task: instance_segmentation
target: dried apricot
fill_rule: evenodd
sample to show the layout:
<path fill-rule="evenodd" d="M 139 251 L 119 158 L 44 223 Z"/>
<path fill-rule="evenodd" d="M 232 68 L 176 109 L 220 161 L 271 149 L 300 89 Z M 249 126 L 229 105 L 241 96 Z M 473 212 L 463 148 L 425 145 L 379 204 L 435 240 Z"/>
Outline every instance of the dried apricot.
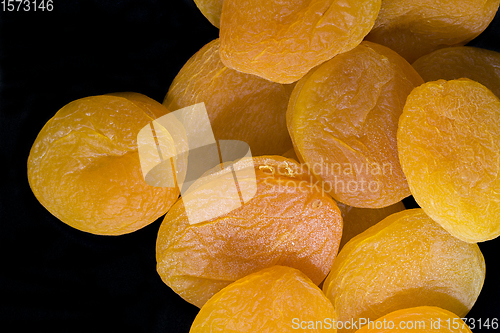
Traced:
<path fill-rule="evenodd" d="M 399 116 L 402 112 L 406 98 L 413 88 L 424 83 L 416 71 L 402 58 L 390 49 L 373 43 L 364 42 L 353 50 L 339 55 L 313 70 L 295 85 L 287 110 L 287 124 L 295 150 L 300 159 L 309 165 L 310 171 L 321 179 L 324 189 L 338 201 L 351 206 L 363 208 L 379 208 L 391 205 L 410 195 L 407 183 L 399 164 L 396 137 Z"/>
<path fill-rule="evenodd" d="M 219 28 L 220 26 L 220 19 L 222 7 L 223 0 L 194 0 L 197 6 L 205 17 L 216 27 Z"/>
<path fill-rule="evenodd" d="M 220 25 L 221 59 L 226 66 L 239 71 L 260 76 L 274 82 L 285 83 L 295 82 L 305 75 L 309 70 L 339 54 L 348 51 L 357 46 L 371 29 L 379 12 L 381 0 L 346 1 L 322 0 L 296 0 L 276 1 L 260 0 L 254 1 L 224 0 Z"/>
<path fill-rule="evenodd" d="M 242 278 L 226 287 L 213 296 L 200 310 L 191 327 L 190 333 L 213 332 L 236 332 L 240 333 L 269 332 L 337 332 L 330 328 L 337 317 L 333 306 L 316 285 L 309 278 L 299 271 L 290 267 L 272 266 Z"/>
<path fill-rule="evenodd" d="M 500 100 L 492 92 L 482 85 L 469 79 L 460 79 L 449 81 L 441 80 L 427 83 L 415 89 L 409 96 L 399 123 L 398 136 L 398 145 L 401 164 L 414 198 L 427 214 L 453 235 L 466 242 L 478 242 L 492 239 L 500 235 L 500 179 L 498 175 L 500 171 Z"/>
<path fill-rule="evenodd" d="M 422 306 L 394 311 L 374 321 L 367 324 L 355 332 L 358 333 L 401 333 L 406 332 L 425 333 L 429 332 L 442 333 L 472 333 L 466 323 L 454 313 L 438 307 Z"/>
<path fill-rule="evenodd" d="M 291 148 L 292 144 L 286 126 L 286 110 L 292 87 L 271 82 L 255 76 L 238 72 L 223 65 L 219 56 L 219 40 L 216 39 L 205 46 L 188 61 L 175 78 L 163 103 L 168 109 L 172 111 L 195 104 L 204 102 L 207 110 L 214 134 L 216 139 L 239 140 L 249 143 L 253 156 L 273 154 L 281 155 Z"/>
<path fill-rule="evenodd" d="M 145 226 L 154 221 L 166 212 L 177 199 L 179 193 L 178 189 L 151 187 L 144 182 L 140 165 L 136 140 L 138 131 L 152 120 L 168 112 L 161 104 L 143 95 L 131 93 L 97 96 L 80 99 L 66 105 L 51 118 L 39 133 L 32 147 L 28 160 L 28 178 L 32 191 L 43 206 L 55 216 L 65 223 L 77 229 L 95 234 L 106 235 L 118 235 L 132 232 Z"/>
<path fill-rule="evenodd" d="M 321 188 L 310 182 L 312 176 L 295 161 L 278 156 L 255 157 L 249 161 L 250 167 L 254 168 L 257 182 L 257 191 L 255 196 L 235 210 L 202 223 L 190 225 L 183 203 L 188 198 L 183 196 L 168 212 L 159 230 L 156 250 L 157 270 L 163 281 L 188 302 L 200 307 L 214 294 L 237 279 L 261 269 L 276 265 L 290 266 L 301 270 L 316 284 L 320 283 L 328 273 L 337 253 L 342 231 L 342 222 L 340 212 L 334 200 L 322 192 Z M 207 206 L 207 201 L 222 201 L 227 194 L 221 189 L 210 186 L 200 180 L 200 184 L 194 183 L 191 195 L 198 200 L 201 209 Z M 240 189 L 248 185 L 240 182 Z"/>
<path fill-rule="evenodd" d="M 406 209 L 402 201 L 395 204 L 385 207 L 376 209 L 366 208 L 358 208 L 349 206 L 339 202 L 336 202 L 341 212 L 343 221 L 343 232 L 339 250 L 351 239 L 382 220 L 388 216 Z"/>
<path fill-rule="evenodd" d="M 340 252 L 323 286 L 326 295 L 332 302 L 337 312 L 340 321 L 356 321 L 361 318 L 373 320 L 394 311 L 415 306 L 437 306 L 452 312 L 463 318 L 474 304 L 482 288 L 485 275 L 485 265 L 483 256 L 477 244 L 466 243 L 452 236 L 438 224 L 431 220 L 422 209 L 410 209 L 391 215 L 349 241 Z"/>
<path fill-rule="evenodd" d="M 379 15 L 372 30 L 365 39 L 387 46 L 394 50 L 411 63 L 420 57 L 431 52 L 444 47 L 463 45 L 477 36 L 486 28 L 493 19 L 499 6 L 500 0 L 423 0 L 419 1 L 407 0 L 383 0 Z"/>
<path fill-rule="evenodd" d="M 421 57 L 416 61 L 412 65 L 426 82 L 431 81 L 436 81 L 440 79 L 449 80 L 464 78 L 468 78 L 482 84 L 492 91 L 496 96 L 500 98 L 500 53 L 493 51 L 474 47 L 462 46 L 441 49 Z"/>

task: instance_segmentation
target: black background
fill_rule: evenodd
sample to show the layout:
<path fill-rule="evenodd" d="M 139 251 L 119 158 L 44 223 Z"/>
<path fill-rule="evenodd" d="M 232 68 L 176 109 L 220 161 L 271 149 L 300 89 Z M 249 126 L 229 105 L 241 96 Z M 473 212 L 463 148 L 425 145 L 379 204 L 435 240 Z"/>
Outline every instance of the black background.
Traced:
<path fill-rule="evenodd" d="M 120 91 L 140 92 L 162 103 L 171 81 L 186 61 L 205 44 L 218 37 L 218 30 L 203 17 L 192 0 L 90 1 L 68 0 L 54 0 L 54 11 L 9 13 L 0 11 L 0 176 L 0 332 L 74 332 L 188 332 L 198 309 L 184 301 L 165 285 L 156 272 L 155 247 L 157 232 L 162 219 L 132 234 L 117 237 L 97 236 L 75 230 L 56 219 L 39 204 L 29 188 L 26 173 L 26 163 L 32 143 L 45 123 L 65 104 L 82 97 Z M 500 239 L 479 244 L 487 262 L 486 286 L 468 317 L 477 319 L 500 318 L 500 271 L 497 267 L 500 248 Z M 471 44 L 500 52 L 500 14 L 490 27 Z"/>

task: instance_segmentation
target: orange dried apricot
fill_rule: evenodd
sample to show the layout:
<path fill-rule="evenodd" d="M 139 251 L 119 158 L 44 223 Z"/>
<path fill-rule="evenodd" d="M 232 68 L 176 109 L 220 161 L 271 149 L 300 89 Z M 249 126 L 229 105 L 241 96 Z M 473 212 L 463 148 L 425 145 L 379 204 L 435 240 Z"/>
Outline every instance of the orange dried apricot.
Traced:
<path fill-rule="evenodd" d="M 253 156 L 275 154 L 280 155 L 290 149 L 292 145 L 286 126 L 286 110 L 292 87 L 271 82 L 255 76 L 238 72 L 223 65 L 219 56 L 219 40 L 216 39 L 205 46 L 192 57 L 184 66 L 174 80 L 163 103 L 171 111 L 199 103 L 205 103 L 214 134 L 216 139 L 239 140 L 249 143 Z"/>
<path fill-rule="evenodd" d="M 240 279 L 226 287 L 213 296 L 200 310 L 191 327 L 190 333 L 215 332 L 236 332 L 240 333 L 271 332 L 336 332 L 335 329 L 325 328 L 337 319 L 333 306 L 320 290 L 309 278 L 299 271 L 290 267 L 274 266 L 249 275 Z M 318 321 L 326 323 L 326 325 L 318 325 Z"/>
<path fill-rule="evenodd" d="M 500 53 L 493 51 L 474 47 L 462 46 L 454 47 L 441 49 L 421 57 L 416 61 L 412 65 L 426 82 L 440 80 L 438 79 L 450 80 L 464 78 L 468 78 L 482 84 L 492 91 L 496 96 L 500 98 Z"/>
<path fill-rule="evenodd" d="M 386 207 L 376 209 L 352 207 L 339 202 L 337 204 L 341 212 L 343 223 L 343 232 L 339 250 L 340 251 L 345 244 L 351 239 L 392 214 L 406 209 L 402 201 Z"/>
<path fill-rule="evenodd" d="M 348 51 L 357 46 L 371 29 L 379 12 L 381 0 L 346 1 L 322 0 L 299 0 L 273 1 L 263 0 L 251 1 L 225 0 L 223 4 L 220 24 L 221 60 L 227 66 L 239 71 L 260 76 L 274 82 L 285 83 L 295 82 L 305 75 L 309 70 L 339 54 Z"/>
<path fill-rule="evenodd" d="M 188 302 L 200 307 L 214 294 L 232 282 L 258 270 L 276 265 L 282 265 L 297 268 L 306 274 L 315 284 L 319 284 L 326 276 L 330 269 L 337 253 L 342 231 L 341 214 L 334 200 L 322 192 L 321 188 L 310 182 L 312 176 L 295 161 L 279 156 L 263 156 L 248 161 L 250 167 L 254 168 L 257 182 L 257 191 L 254 197 L 233 211 L 202 223 L 190 225 L 183 203 L 188 198 L 184 195 L 168 212 L 159 230 L 156 249 L 157 270 L 163 281 Z M 199 202 L 200 209 L 205 209 L 208 200 L 215 202 L 222 201 L 227 194 L 224 189 L 209 185 L 203 179 L 192 185 L 195 189 L 189 193 Z M 242 192 L 247 184 L 239 182 Z M 242 168 L 246 165 L 240 164 L 237 168 Z"/>
<path fill-rule="evenodd" d="M 372 30 L 365 39 L 384 45 L 394 50 L 411 63 L 420 57 L 431 52 L 444 47 L 463 45 L 477 36 L 486 28 L 493 19 L 499 6 L 500 0 L 422 0 L 418 1 L 410 0 L 383 0 L 379 15 Z"/>
<path fill-rule="evenodd" d="M 466 323 L 454 313 L 438 307 L 422 306 L 394 311 L 374 321 L 367 324 L 355 332 L 358 333 L 402 333 L 406 332 L 423 333 L 431 332 L 440 333 L 472 333 Z"/>
<path fill-rule="evenodd" d="M 337 312 L 340 321 L 356 321 L 361 318 L 373 320 L 394 311 L 415 306 L 437 306 L 452 312 L 463 318 L 474 304 L 482 288 L 485 275 L 485 265 L 483 256 L 477 244 L 466 243 L 454 237 L 427 216 L 422 209 L 410 209 L 391 215 L 349 241 L 338 254 L 331 271 L 324 283 L 323 288 L 326 295 L 332 302 Z"/>
<path fill-rule="evenodd" d="M 144 181 L 139 160 L 137 144 L 137 133 L 152 120 L 169 112 L 161 104 L 143 95 L 132 93 L 119 93 L 79 99 L 66 105 L 49 120 L 38 135 L 32 147 L 28 160 L 28 179 L 31 188 L 36 197 L 45 208 L 63 222 L 79 230 L 100 235 L 118 235 L 132 232 L 150 224 L 166 212 L 177 199 L 179 192 L 176 188 L 158 188 L 147 185 Z"/>
<path fill-rule="evenodd" d="M 336 200 L 350 206 L 365 208 L 382 208 L 396 203 L 410 195 L 407 183 L 399 164 L 396 137 L 399 116 L 402 112 L 406 98 L 413 88 L 423 83 L 419 75 L 404 59 L 388 48 L 369 42 L 364 42 L 353 50 L 339 55 L 313 70 L 295 85 L 287 110 L 287 124 L 295 150 L 300 159 L 309 165 L 311 172 L 320 179 L 325 190 Z"/>
<path fill-rule="evenodd" d="M 482 85 L 469 79 L 447 81 L 441 80 L 427 83 L 415 89 L 409 96 L 399 123 L 398 136 L 398 147 L 401 164 L 414 198 L 429 216 L 454 236 L 466 242 L 478 242 L 492 239 L 500 235 L 500 155 L 500 100 L 492 92 Z"/>
<path fill-rule="evenodd" d="M 215 27 L 220 28 L 220 19 L 222 7 L 223 0 L 194 0 L 194 1 L 201 12 Z"/>

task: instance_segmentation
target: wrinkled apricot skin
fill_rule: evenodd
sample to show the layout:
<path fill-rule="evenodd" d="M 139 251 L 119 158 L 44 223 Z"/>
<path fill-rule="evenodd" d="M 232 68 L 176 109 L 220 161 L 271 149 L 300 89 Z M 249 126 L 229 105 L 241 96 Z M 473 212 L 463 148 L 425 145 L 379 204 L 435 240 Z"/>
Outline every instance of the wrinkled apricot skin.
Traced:
<path fill-rule="evenodd" d="M 406 98 L 413 88 L 423 83 L 417 72 L 402 58 L 391 50 L 383 46 L 368 42 L 364 42 L 353 50 L 339 55 L 313 70 L 296 84 L 287 109 L 287 125 L 294 147 L 299 159 L 308 165 L 312 173 L 320 179 L 325 190 L 336 200 L 350 206 L 362 208 L 382 208 L 396 203 L 410 195 L 407 183 L 399 164 L 396 137 L 399 116 L 402 112 Z"/>
<path fill-rule="evenodd" d="M 380 8 L 380 0 L 347 1 L 321 0 L 288 0 L 284 1 L 268 0 L 245 1 L 225 0 L 222 9 L 220 33 L 221 45 L 221 60 L 226 66 L 242 72 L 256 75 L 274 82 L 285 83 L 295 82 L 305 75 L 309 70 L 339 54 L 350 50 L 358 45 L 372 28 Z"/>
<path fill-rule="evenodd" d="M 283 333 L 292 332 L 336 332 L 336 330 L 323 327 L 318 329 L 308 326 L 319 321 L 324 322 L 326 318 L 331 322 L 337 318 L 334 308 L 318 287 L 306 276 L 298 270 L 289 267 L 273 266 L 242 278 L 226 287 L 213 296 L 201 309 L 194 321 L 191 328 L 190 333 L 221 332 L 228 333 L 279 332 Z"/>
<path fill-rule="evenodd" d="M 100 235 L 118 235 L 132 232 L 146 226 L 164 214 L 177 199 L 179 192 L 176 188 L 154 188 L 145 183 L 141 171 L 136 140 L 138 131 L 152 120 L 165 114 L 167 110 L 159 103 L 143 95 L 132 93 L 118 93 L 80 99 L 65 106 L 50 119 L 40 132 L 32 147 L 28 160 L 28 179 L 31 188 L 36 197 L 45 208 L 63 222 L 79 230 Z"/>
<path fill-rule="evenodd" d="M 219 53 L 219 40 L 216 39 L 205 46 L 188 61 L 175 78 L 163 103 L 171 111 L 199 103 L 205 103 L 215 138 L 219 140 L 240 140 L 248 143 L 254 156 L 274 154 L 280 155 L 293 147 L 286 126 L 286 110 L 292 87 L 271 82 L 255 76 L 238 72 L 224 66 L 220 60 Z"/>
<path fill-rule="evenodd" d="M 278 156 L 254 157 L 251 167 L 255 168 L 257 183 L 257 192 L 253 198 L 231 212 L 202 223 L 189 225 L 182 198 L 169 210 L 159 230 L 156 249 L 157 269 L 163 281 L 188 302 L 200 307 L 213 295 L 232 282 L 258 270 L 276 265 L 282 265 L 297 268 L 306 274 L 315 284 L 319 284 L 326 276 L 337 253 L 342 231 L 342 222 L 340 212 L 334 200 L 310 182 L 312 177 L 294 161 Z M 200 180 L 200 186 L 195 183 L 191 194 L 199 200 L 201 205 L 205 204 L 205 196 L 213 201 L 222 200 L 226 194 L 223 189 L 213 188 Z M 240 189 L 244 190 L 246 185 L 240 182 Z"/>
<path fill-rule="evenodd" d="M 500 236 L 500 180 L 498 176 L 500 169 L 500 101 L 492 92 L 482 85 L 469 79 L 429 82 L 415 89 L 409 96 L 399 123 L 398 136 L 398 145 L 401 164 L 414 198 L 429 216 L 454 236 L 466 242 L 481 242 Z"/>
<path fill-rule="evenodd" d="M 356 331 L 356 333 L 401 333 L 405 332 L 424 333 L 430 332 L 441 333 L 472 333 L 466 323 L 459 317 L 455 314 L 444 309 L 438 307 L 422 306 L 395 311 L 380 318 Z M 392 324 L 394 328 L 390 328 Z"/>
<path fill-rule="evenodd" d="M 398 53 L 411 63 L 422 56 L 444 47 L 464 45 L 482 32 L 492 21 L 499 6 L 500 0 L 423 0 L 419 1 L 407 0 L 383 0 L 379 15 L 372 30 L 367 36 L 366 40 L 385 45 Z"/>
<path fill-rule="evenodd" d="M 336 202 L 341 212 L 343 221 L 343 232 L 339 250 L 340 251 L 345 244 L 351 239 L 392 214 L 405 210 L 404 202 L 400 202 L 383 208 L 374 209 L 366 208 L 359 208 L 348 206 L 339 202 Z"/>
<path fill-rule="evenodd" d="M 216 27 L 219 28 L 220 26 L 220 19 L 222 7 L 223 0 L 194 0 L 197 6 L 205 17 Z"/>
<path fill-rule="evenodd" d="M 500 53 L 493 51 L 474 47 L 464 46 L 460 46 L 441 49 L 421 57 L 416 61 L 412 65 L 422 77 L 425 82 L 436 81 L 440 79 L 449 80 L 464 78 L 468 78 L 482 84 L 492 91 L 496 96 L 500 98 Z"/>
<path fill-rule="evenodd" d="M 328 276 L 323 285 L 323 289 L 326 295 L 332 302 L 337 312 L 340 321 L 357 320 L 361 318 L 374 320 L 391 312 L 405 308 L 421 306 L 437 306 L 452 312 L 463 318 L 474 304 L 482 288 L 485 275 L 485 265 L 483 256 L 477 244 L 463 242 L 452 236 L 438 224 L 431 220 L 422 209 L 411 209 L 393 214 L 352 239 L 340 251 Z"/>

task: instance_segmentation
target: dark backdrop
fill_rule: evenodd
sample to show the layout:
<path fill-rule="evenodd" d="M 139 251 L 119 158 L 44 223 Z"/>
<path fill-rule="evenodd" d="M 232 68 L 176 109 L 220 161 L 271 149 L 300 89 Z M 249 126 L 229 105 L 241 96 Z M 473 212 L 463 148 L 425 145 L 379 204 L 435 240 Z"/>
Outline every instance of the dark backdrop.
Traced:
<path fill-rule="evenodd" d="M 10 13 L 0 11 L 0 169 L 2 177 L 0 181 L 0 331 L 5 332 L 71 332 L 187 332 L 199 309 L 185 302 L 165 285 L 156 273 L 155 249 L 156 235 L 162 219 L 137 232 L 119 237 L 96 236 L 70 228 L 55 218 L 39 204 L 29 188 L 26 175 L 26 163 L 30 148 L 41 128 L 63 105 L 82 97 L 120 91 L 140 92 L 161 102 L 171 82 L 184 63 L 205 44 L 218 36 L 218 31 L 202 15 L 191 0 L 118 0 L 112 1 L 54 0 L 54 11 Z M 487 275 L 484 289 L 469 317 L 484 318 L 500 318 L 500 273 L 497 267 L 500 243 L 499 239 L 480 244 L 487 263 Z M 471 44 L 500 51 L 500 18 L 498 14 L 495 22 Z"/>

